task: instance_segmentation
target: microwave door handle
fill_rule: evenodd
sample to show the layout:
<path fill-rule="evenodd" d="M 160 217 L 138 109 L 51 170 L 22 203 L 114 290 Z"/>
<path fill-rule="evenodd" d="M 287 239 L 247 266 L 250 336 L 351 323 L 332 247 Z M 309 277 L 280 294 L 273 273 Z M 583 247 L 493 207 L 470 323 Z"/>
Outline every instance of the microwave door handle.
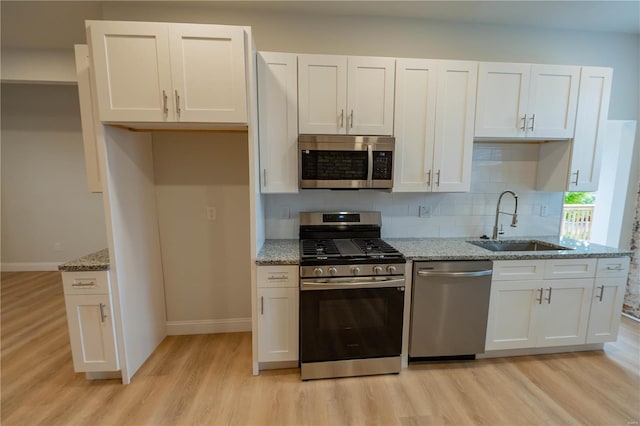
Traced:
<path fill-rule="evenodd" d="M 373 148 L 371 144 L 367 144 L 368 158 L 368 173 L 367 180 L 368 186 L 369 188 L 373 188 Z"/>

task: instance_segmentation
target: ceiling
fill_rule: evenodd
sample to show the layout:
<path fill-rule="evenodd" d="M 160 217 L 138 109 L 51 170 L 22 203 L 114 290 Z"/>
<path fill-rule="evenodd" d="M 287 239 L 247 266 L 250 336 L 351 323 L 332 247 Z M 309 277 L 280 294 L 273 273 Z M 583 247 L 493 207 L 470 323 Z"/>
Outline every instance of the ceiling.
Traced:
<path fill-rule="evenodd" d="M 95 1 L 15 1 L 1 0 L 1 41 L 3 47 L 60 48 L 83 42 L 85 38 L 83 20 L 88 19 L 100 19 L 104 8 L 108 8 L 112 5 L 125 5 L 149 7 L 152 3 L 169 4 L 196 4 L 200 7 L 222 8 L 237 11 L 335 16 L 354 16 L 387 17 L 421 19 L 448 22 L 559 29 L 640 34 L 640 0 L 620 1 L 583 1 L 575 0 L 553 1 L 526 1 L 522 0 L 502 1 L 425 1 L 223 1 Z"/>

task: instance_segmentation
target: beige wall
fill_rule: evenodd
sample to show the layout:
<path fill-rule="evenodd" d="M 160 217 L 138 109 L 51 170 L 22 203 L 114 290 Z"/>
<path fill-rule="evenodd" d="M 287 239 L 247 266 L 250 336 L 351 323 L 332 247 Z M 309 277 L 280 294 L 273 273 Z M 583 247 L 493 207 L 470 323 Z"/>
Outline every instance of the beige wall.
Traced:
<path fill-rule="evenodd" d="M 251 318 L 250 271 L 247 267 L 247 260 L 250 256 L 249 235 L 249 196 L 247 134 L 195 133 L 156 133 L 153 137 L 154 162 L 157 204 L 166 298 L 167 322 Z M 206 207 L 215 207 L 216 220 L 208 220 Z"/>
<path fill-rule="evenodd" d="M 106 235 L 104 214 L 101 194 L 90 194 L 87 188 L 77 92 L 76 86 L 19 85 L 3 85 L 1 89 L 2 190 L 2 267 L 13 267 L 44 269 L 53 267 L 57 264 L 106 247 Z"/>

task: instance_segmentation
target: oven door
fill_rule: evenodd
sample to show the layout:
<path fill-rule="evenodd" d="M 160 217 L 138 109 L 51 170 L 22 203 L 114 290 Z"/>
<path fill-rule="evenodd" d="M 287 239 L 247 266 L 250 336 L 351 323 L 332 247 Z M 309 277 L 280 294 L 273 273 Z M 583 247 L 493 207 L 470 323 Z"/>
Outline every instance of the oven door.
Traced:
<path fill-rule="evenodd" d="M 337 136 L 321 135 L 323 136 L 301 135 L 299 139 L 299 188 L 317 188 L 334 189 L 347 188 L 351 189 L 368 188 L 390 189 L 393 185 L 393 154 L 395 139 L 390 137 Z"/>
<path fill-rule="evenodd" d="M 397 356 L 401 355 L 405 281 L 403 277 L 365 277 L 322 279 L 301 279 L 300 304 L 300 361 L 304 363 Z"/>

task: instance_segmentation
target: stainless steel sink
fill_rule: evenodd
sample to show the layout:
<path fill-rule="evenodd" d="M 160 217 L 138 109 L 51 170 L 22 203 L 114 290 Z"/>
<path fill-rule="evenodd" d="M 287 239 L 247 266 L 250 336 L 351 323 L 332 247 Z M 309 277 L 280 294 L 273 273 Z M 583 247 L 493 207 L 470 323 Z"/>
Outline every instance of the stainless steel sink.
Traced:
<path fill-rule="evenodd" d="M 549 251 L 572 250 L 572 248 L 570 248 L 541 241 L 535 240 L 488 240 L 486 241 L 468 241 L 469 243 L 488 250 L 495 251 Z"/>

